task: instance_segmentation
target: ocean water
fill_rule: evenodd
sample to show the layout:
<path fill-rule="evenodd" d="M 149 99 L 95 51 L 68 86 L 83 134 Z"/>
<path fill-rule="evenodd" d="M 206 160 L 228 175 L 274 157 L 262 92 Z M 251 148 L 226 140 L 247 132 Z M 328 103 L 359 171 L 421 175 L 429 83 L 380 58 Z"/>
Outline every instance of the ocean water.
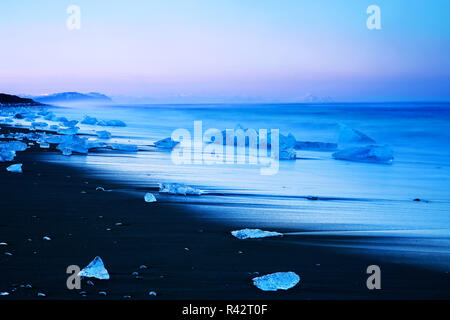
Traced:
<path fill-rule="evenodd" d="M 159 183 L 183 183 L 207 191 L 203 196 L 182 196 L 156 195 L 159 201 L 167 201 L 190 208 L 189 212 L 197 218 L 228 225 L 231 231 L 238 228 L 254 227 L 283 232 L 301 242 L 304 235 L 326 236 L 333 240 L 311 244 L 332 246 L 336 249 L 352 253 L 373 255 L 379 259 L 416 264 L 447 271 L 450 263 L 450 103 L 393 103 L 349 104 L 180 105 L 132 105 L 98 106 L 84 105 L 53 109 L 56 115 L 78 120 L 87 115 L 106 120 L 118 119 L 127 123 L 127 127 L 120 128 L 81 126 L 81 133 L 92 133 L 96 130 L 107 130 L 113 133 L 112 141 L 139 145 L 142 150 L 136 153 L 103 152 L 69 156 L 49 154 L 41 156 L 47 161 L 88 168 L 95 176 L 109 180 L 118 180 L 130 187 L 126 191 L 143 200 L 145 190 L 155 190 Z M 260 175 L 260 165 L 240 164 L 174 164 L 169 151 L 159 151 L 147 147 L 156 141 L 170 136 L 175 129 L 183 128 L 193 133 L 194 121 L 202 121 L 203 132 L 212 127 L 221 130 L 234 128 L 239 124 L 246 128 L 261 129 L 279 129 L 282 134 L 292 133 L 298 141 L 338 142 L 339 125 L 343 124 L 363 132 L 375 140 L 377 145 L 388 145 L 395 151 L 393 164 L 362 163 L 334 160 L 331 152 L 297 150 L 298 159 L 293 161 L 280 161 L 279 172 L 274 175 Z M 311 195 L 319 200 L 311 200 Z M 417 198 L 423 201 L 412 201 Z"/>

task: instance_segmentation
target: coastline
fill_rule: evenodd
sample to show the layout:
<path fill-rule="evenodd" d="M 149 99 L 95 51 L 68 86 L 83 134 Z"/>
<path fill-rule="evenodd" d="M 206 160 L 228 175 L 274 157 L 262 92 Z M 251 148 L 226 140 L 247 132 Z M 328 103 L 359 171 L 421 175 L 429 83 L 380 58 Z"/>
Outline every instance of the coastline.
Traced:
<path fill-rule="evenodd" d="M 362 255 L 338 254 L 331 248 L 306 244 L 319 243 L 325 238 L 318 236 L 310 236 L 239 240 L 232 237 L 227 226 L 212 221 L 193 218 L 185 208 L 166 202 L 146 203 L 143 198 L 146 191 L 142 191 L 142 201 L 127 193 L 114 190 L 122 189 L 120 185 L 90 178 L 87 170 L 37 161 L 35 155 L 40 152 L 32 148 L 24 152 L 18 152 L 14 163 L 23 163 L 24 172 L 20 174 L 8 173 L 5 169 L 10 163 L 3 162 L 0 166 L 1 217 L 0 228 L 1 241 L 9 244 L 0 248 L 0 291 L 10 292 L 10 296 L 2 296 L 1 300 L 18 299 L 122 299 L 128 295 L 133 299 L 356 299 L 448 299 L 450 279 L 448 273 L 432 271 L 413 266 L 393 263 L 382 263 L 382 290 L 368 290 L 365 284 L 368 276 L 365 272 L 368 265 L 375 264 L 374 259 Z M 110 280 L 94 280 L 94 286 L 90 286 L 83 280 L 81 290 L 68 290 L 66 268 L 70 265 L 86 266 L 96 256 L 101 256 L 111 276 Z M 251 279 L 256 276 L 279 271 L 295 271 L 301 278 L 299 285 L 287 291 L 263 292 L 253 286 Z M 113 192 L 100 192 L 95 190 L 99 185 Z M 37 297 L 38 292 L 46 293 L 46 297 Z M 139 270 L 140 265 L 146 265 L 149 269 Z M 98 295 L 98 291 L 105 291 L 107 296 Z M 157 296 L 149 296 L 149 291 L 155 291 Z M 31 289 L 20 287 L 30 283 Z M 132 272 L 139 272 L 139 277 L 132 276 Z M 50 237 L 50 241 L 43 240 L 44 235 Z M 87 291 L 85 298 L 79 291 Z M 12 257 L 3 252 L 12 252 Z"/>

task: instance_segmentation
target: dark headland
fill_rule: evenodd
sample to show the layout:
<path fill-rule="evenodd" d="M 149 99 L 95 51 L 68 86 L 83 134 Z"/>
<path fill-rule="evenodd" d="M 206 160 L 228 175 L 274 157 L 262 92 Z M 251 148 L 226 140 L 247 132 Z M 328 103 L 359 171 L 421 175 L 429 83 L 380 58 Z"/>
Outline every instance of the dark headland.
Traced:
<path fill-rule="evenodd" d="M 34 106 L 43 105 L 39 102 L 37 102 L 32 99 L 19 97 L 19 96 L 0 93 L 0 107 L 3 106 L 22 106 L 20 105 Z"/>

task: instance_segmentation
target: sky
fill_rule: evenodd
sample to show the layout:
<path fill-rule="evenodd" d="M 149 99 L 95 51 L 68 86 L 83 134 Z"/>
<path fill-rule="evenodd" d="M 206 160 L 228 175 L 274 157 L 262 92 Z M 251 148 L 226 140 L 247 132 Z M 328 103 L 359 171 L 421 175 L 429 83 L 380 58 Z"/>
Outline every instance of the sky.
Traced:
<path fill-rule="evenodd" d="M 156 101 L 185 100 L 288 102 L 301 101 L 308 93 L 320 97 L 330 97 L 335 101 L 450 101 L 450 0 L 419 0 L 257 0 L 129 0 L 125 1 L 93 0 L 1 0 L 0 5 L 0 92 L 31 95 L 46 94 L 65 91 L 100 92 L 116 97 L 152 98 Z M 381 13 L 381 30 L 369 30 L 365 24 L 369 16 L 366 11 L 369 5 L 378 5 Z M 65 24 L 69 16 L 66 9 L 71 5 L 78 5 L 81 11 L 80 30 L 69 30 Z"/>

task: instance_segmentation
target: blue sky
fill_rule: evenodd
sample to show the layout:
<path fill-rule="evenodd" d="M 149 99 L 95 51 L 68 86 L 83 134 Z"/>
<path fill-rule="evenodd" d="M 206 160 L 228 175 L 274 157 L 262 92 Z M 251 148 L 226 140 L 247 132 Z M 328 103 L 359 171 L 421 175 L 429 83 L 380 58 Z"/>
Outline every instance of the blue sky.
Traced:
<path fill-rule="evenodd" d="M 227 101 L 235 99 L 262 101 L 297 101 L 309 93 L 319 96 L 330 96 L 337 101 L 436 100 L 450 100 L 450 2 L 446 0 L 421 1 L 415 0 L 317 0 L 313 1 L 291 0 L 239 0 L 192 1 L 184 0 L 133 0 L 123 1 L 89 0 L 53 1 L 12 0 L 0 2 L 0 91 L 21 94 L 39 94 L 63 91 L 98 91 L 115 96 L 155 97 L 163 100 L 168 97 L 196 97 L 220 99 Z M 71 3 L 81 7 L 81 29 L 69 31 L 66 26 L 67 8 Z M 377 4 L 381 9 L 381 30 L 366 29 L 367 6 Z"/>

